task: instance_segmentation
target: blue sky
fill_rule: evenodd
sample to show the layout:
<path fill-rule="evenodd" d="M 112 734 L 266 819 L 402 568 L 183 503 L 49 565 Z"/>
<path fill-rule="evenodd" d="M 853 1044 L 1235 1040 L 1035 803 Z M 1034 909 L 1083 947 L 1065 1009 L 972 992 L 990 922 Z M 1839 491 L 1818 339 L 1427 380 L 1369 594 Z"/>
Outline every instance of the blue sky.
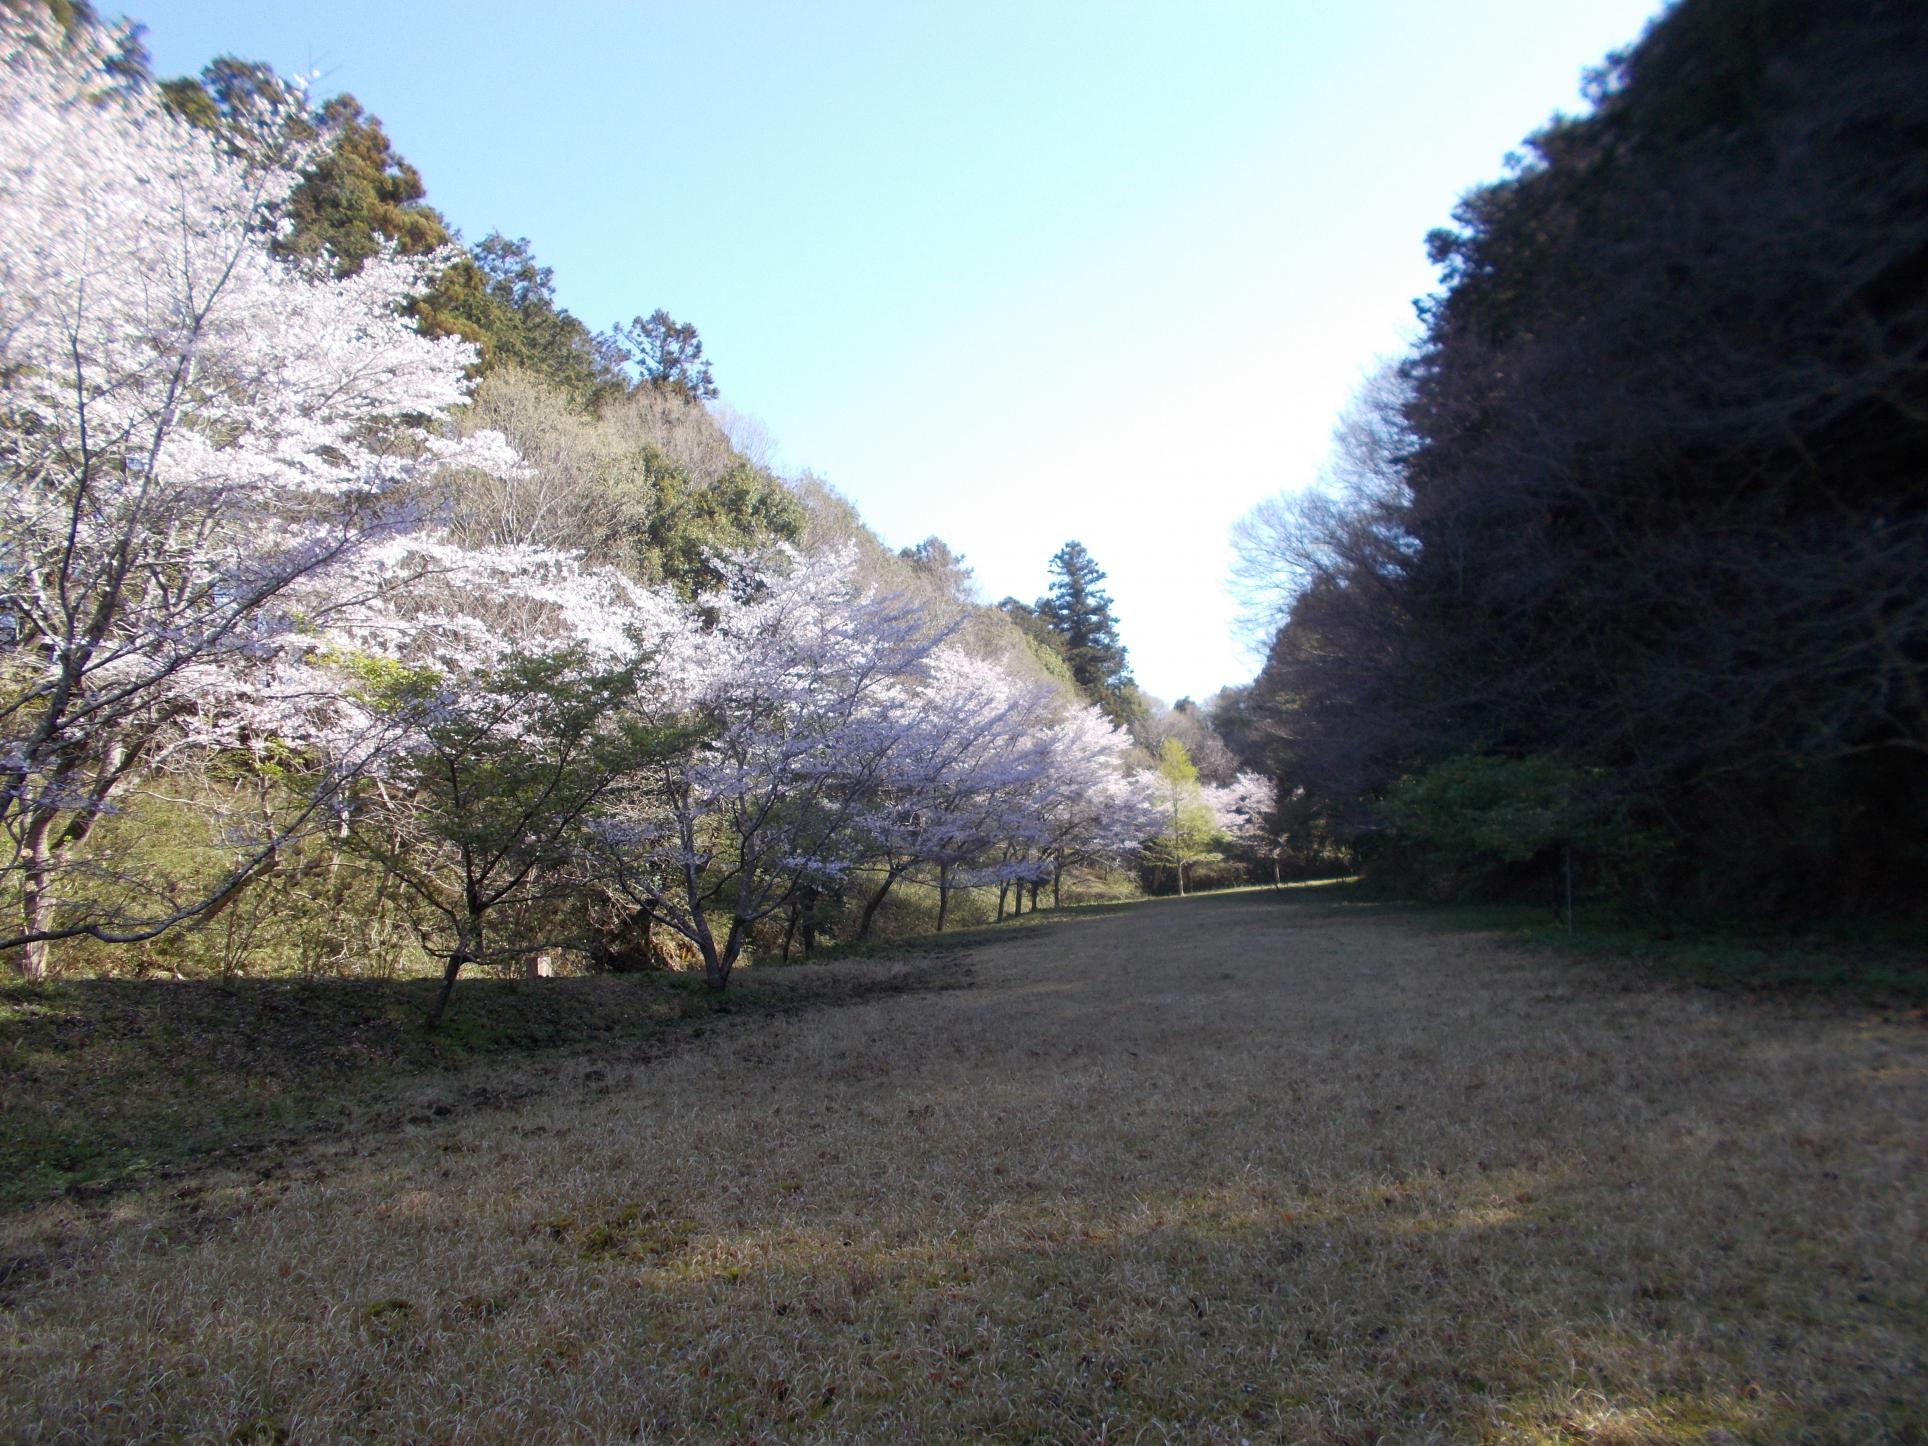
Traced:
<path fill-rule="evenodd" d="M 807 467 L 840 488 L 893 546 L 940 534 L 974 564 L 985 599 L 1040 594 L 1050 554 L 1076 536 L 1104 566 L 1140 682 L 1167 700 L 1250 678 L 1256 659 L 1232 633 L 1227 530 L 1258 499 L 1316 477 L 1338 412 L 1366 371 L 1415 337 L 1412 301 L 1433 286 L 1422 238 L 1551 112 L 1576 109 L 1581 72 L 1638 35 L 1656 0 L 1325 0 L 1315 3 L 949 0 L 512 4 L 135 0 L 160 74 L 190 73 L 219 52 L 320 74 L 316 93 L 354 92 L 428 181 L 430 199 L 472 240 L 493 229 L 530 238 L 569 308 L 596 329 L 662 307 L 699 327 L 726 401 L 766 423 L 789 470 Z"/>

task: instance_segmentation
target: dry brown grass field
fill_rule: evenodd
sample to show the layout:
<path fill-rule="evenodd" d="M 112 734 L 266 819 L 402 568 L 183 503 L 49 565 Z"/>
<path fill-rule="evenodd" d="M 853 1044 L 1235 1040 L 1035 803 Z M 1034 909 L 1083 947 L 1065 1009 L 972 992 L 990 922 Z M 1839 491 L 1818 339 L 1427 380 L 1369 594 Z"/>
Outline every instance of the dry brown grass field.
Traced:
<path fill-rule="evenodd" d="M 1923 1178 L 1928 1038 L 1900 1011 L 1669 988 L 1408 923 L 1251 892 L 1077 914 L 970 949 L 935 988 L 713 1033 L 654 1058 L 590 1058 L 535 1098 L 352 1140 L 316 1141 L 276 1171 L 190 1177 L 96 1204 L 60 1203 L 0 1218 L 1 1437 L 11 1440 L 810 1441 L 1917 1441 L 1926 1439 Z"/>

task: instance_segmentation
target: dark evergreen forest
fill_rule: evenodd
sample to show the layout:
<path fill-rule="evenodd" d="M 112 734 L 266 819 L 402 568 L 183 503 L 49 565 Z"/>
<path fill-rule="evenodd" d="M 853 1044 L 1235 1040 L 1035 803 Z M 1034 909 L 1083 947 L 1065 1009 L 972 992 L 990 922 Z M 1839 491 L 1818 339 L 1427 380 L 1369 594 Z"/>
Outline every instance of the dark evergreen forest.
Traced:
<path fill-rule="evenodd" d="M 1796 922 L 1921 914 L 1928 863 L 1928 58 L 1928 11 L 1907 0 L 1683 0 L 1590 77 L 1588 113 L 1538 131 L 1501 181 L 1473 190 L 1428 244 L 1443 285 L 1420 305 L 1424 340 L 1364 390 L 1344 423 L 1326 487 L 1259 507 L 1240 527 L 1242 582 L 1276 627 L 1262 675 L 1221 720 L 1280 779 L 1284 828 L 1303 853 L 1340 845 L 1381 877 L 1434 892 L 1549 896 L 1570 861 L 1581 883 L 1665 930 L 1682 918 Z"/>

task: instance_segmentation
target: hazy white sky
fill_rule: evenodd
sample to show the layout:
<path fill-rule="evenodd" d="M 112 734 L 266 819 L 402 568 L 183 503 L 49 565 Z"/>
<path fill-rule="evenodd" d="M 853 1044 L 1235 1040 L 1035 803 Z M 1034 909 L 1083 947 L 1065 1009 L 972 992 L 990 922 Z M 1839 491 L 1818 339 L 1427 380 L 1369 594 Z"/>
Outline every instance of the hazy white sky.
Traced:
<path fill-rule="evenodd" d="M 1227 529 L 1250 504 L 1316 476 L 1339 408 L 1376 359 L 1402 351 L 1416 333 L 1412 300 L 1432 288 L 1422 240 L 1470 186 L 1499 174 L 1504 154 L 1557 109 L 1577 109 L 1581 72 L 1638 35 L 1656 0 L 1354 0 L 1131 3 L 1127 0 L 722 0 L 674 5 L 585 0 L 565 6 L 377 0 L 133 0 L 160 74 L 192 72 L 218 52 L 321 73 L 317 93 L 354 92 L 426 178 L 431 200 L 472 240 L 493 229 L 530 238 L 568 307 L 597 329 L 662 306 L 699 327 L 726 401 L 767 423 L 786 469 L 809 468 L 839 487 L 893 546 L 938 534 L 968 556 L 987 600 L 1041 593 L 1048 557 L 1073 536 L 1104 566 L 1140 682 L 1167 700 L 1248 679 L 1256 663 L 1232 633 Z"/>

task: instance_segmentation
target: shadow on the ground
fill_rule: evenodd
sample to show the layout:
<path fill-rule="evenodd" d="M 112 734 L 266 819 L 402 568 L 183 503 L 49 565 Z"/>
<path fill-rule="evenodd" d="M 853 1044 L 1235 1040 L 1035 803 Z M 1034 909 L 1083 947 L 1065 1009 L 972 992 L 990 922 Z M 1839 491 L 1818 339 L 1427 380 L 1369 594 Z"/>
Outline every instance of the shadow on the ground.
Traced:
<path fill-rule="evenodd" d="M 658 1053 L 718 1029 L 920 989 L 955 987 L 965 976 L 960 951 L 935 947 L 910 958 L 831 969 L 744 969 L 723 994 L 704 987 L 700 975 L 665 973 L 526 981 L 485 977 L 463 981 L 441 1029 L 430 1033 L 423 1024 L 438 985 L 435 980 L 80 980 L 0 987 L 0 1085 L 8 1104 L 0 1116 L 0 1209 L 26 1205 L 66 1192 L 95 1197 L 209 1162 L 230 1163 L 316 1135 L 402 1123 L 414 1110 L 403 1088 L 508 1060 L 537 1065 L 589 1050 Z M 504 1102 L 499 1091 L 454 1088 L 426 1107 L 437 1113 Z"/>

